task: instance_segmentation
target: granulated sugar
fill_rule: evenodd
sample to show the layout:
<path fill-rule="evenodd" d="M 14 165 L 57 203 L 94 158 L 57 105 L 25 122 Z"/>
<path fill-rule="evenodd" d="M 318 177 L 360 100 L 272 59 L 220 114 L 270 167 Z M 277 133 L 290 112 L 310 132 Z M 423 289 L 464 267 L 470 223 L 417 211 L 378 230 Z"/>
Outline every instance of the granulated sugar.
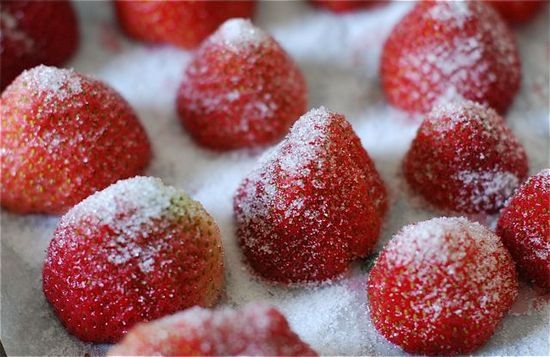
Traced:
<path fill-rule="evenodd" d="M 60 70 L 53 67 L 47 67 L 42 65 L 36 70 L 30 70 L 24 71 L 22 75 L 27 86 L 36 90 L 37 90 L 38 94 L 44 94 L 48 100 L 56 99 L 61 100 L 67 99 L 74 95 L 79 95 L 82 91 L 81 83 L 79 77 L 75 75 L 73 70 Z"/>
<path fill-rule="evenodd" d="M 214 41 L 218 41 L 228 46 L 237 50 L 241 46 L 256 46 L 265 41 L 269 41 L 269 36 L 261 29 L 255 28 L 249 20 L 241 19 L 233 19 L 226 21 L 219 29 Z"/>
<path fill-rule="evenodd" d="M 233 195 L 242 178 L 256 166 L 261 151 L 218 153 L 199 148 L 181 126 L 176 114 L 175 95 L 186 64 L 192 53 L 162 45 L 152 46 L 130 41 L 118 30 L 110 2 L 77 2 L 76 6 L 80 16 L 82 45 L 74 60 L 66 66 L 102 79 L 121 93 L 135 109 L 152 142 L 154 155 L 146 175 L 159 177 L 166 183 L 185 190 L 214 217 L 221 230 L 226 262 L 226 292 L 221 305 L 240 306 L 252 301 L 266 302 L 280 308 L 298 334 L 322 355 L 398 355 L 404 353 L 384 340 L 374 329 L 368 315 L 365 287 L 368 274 L 355 266 L 348 276 L 331 284 L 318 287 L 287 288 L 268 284 L 254 277 L 246 266 L 236 240 L 232 203 Z M 255 24 L 272 34 L 302 69 L 308 83 L 309 108 L 322 106 L 346 115 L 374 162 L 389 190 L 390 206 L 376 250 L 380 249 L 404 225 L 444 214 L 420 201 L 404 187 L 401 169 L 402 161 L 420 120 L 388 106 L 381 91 L 378 74 L 379 58 L 383 42 L 392 27 L 412 4 L 401 2 L 385 4 L 365 11 L 339 16 L 313 8 L 305 1 L 259 2 Z M 33 215 L 19 216 L 2 210 L 2 285 L 1 338 L 8 355 L 103 355 L 106 347 L 82 343 L 67 333 L 46 302 L 41 289 L 41 271 L 46 247 L 59 218 Z M 532 175 L 549 166 L 549 142 L 548 138 L 550 41 L 548 32 L 549 20 L 546 12 L 524 27 L 515 29 L 523 66 L 522 87 L 506 117 L 507 122 L 526 149 Z M 545 296 L 522 283 L 518 300 L 488 343 L 476 353 L 488 355 L 547 355 L 550 350 L 548 338 L 550 308 Z M 482 217 L 489 223 L 496 217 Z"/>

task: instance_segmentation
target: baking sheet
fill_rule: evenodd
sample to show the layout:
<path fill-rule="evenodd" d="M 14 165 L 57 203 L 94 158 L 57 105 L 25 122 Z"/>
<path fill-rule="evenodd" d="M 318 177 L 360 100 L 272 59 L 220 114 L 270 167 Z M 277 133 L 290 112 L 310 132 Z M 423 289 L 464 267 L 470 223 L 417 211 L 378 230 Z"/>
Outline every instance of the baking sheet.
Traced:
<path fill-rule="evenodd" d="M 226 258 L 227 284 L 222 304 L 237 306 L 259 300 L 272 303 L 285 313 L 295 331 L 322 355 L 398 355 L 404 353 L 377 334 L 368 318 L 365 288 L 366 274 L 356 267 L 348 278 L 317 288 L 287 289 L 268 285 L 254 278 L 245 268 L 235 239 L 232 211 L 232 195 L 239 182 L 257 161 L 259 153 L 216 153 L 197 147 L 180 126 L 175 110 L 175 93 L 190 53 L 170 46 L 146 45 L 128 40 L 117 29 L 110 2 L 76 2 L 82 31 L 80 51 L 67 66 L 102 79 L 114 87 L 134 106 L 151 139 L 156 157 L 145 174 L 160 177 L 167 183 L 183 188 L 204 205 L 221 227 Z M 400 173 L 401 162 L 419 123 L 418 118 L 389 107 L 385 102 L 378 79 L 378 61 L 383 41 L 395 23 L 413 4 L 404 2 L 387 4 L 370 10 L 339 16 L 313 8 L 305 1 L 260 2 L 254 22 L 274 35 L 302 68 L 308 83 L 310 107 L 325 106 L 346 115 L 369 152 L 389 189 L 391 204 L 377 249 L 382 247 L 400 227 L 406 224 L 441 215 L 438 211 L 426 208 L 421 201 L 407 190 Z M 35 215 L 17 215 L 1 210 L 1 314 L 0 337 L 8 355 L 103 355 L 107 346 L 84 344 L 68 334 L 54 315 L 41 291 L 41 269 L 46 248 L 59 217 Z M 550 56 L 548 6 L 531 24 L 515 29 L 523 63 L 523 82 L 521 90 L 507 116 L 507 121 L 528 151 L 531 175 L 549 166 L 549 70 Z M 522 284 L 520 297 L 493 337 L 477 354 L 502 355 L 550 355 L 550 330 L 548 297 Z M 482 220 L 491 225 L 494 217 Z"/>

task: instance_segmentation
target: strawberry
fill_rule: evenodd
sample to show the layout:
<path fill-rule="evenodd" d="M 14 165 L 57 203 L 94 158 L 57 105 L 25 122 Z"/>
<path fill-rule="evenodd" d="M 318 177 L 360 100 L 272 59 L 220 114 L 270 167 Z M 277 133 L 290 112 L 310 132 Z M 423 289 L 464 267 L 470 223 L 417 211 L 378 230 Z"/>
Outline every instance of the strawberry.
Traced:
<path fill-rule="evenodd" d="M 550 169 L 546 169 L 531 177 L 516 191 L 503 210 L 497 224 L 496 232 L 510 252 L 516 263 L 520 274 L 529 281 L 546 290 L 550 290 Z"/>
<path fill-rule="evenodd" d="M 109 351 L 108 356 L 146 355 L 175 356 L 234 356 L 238 355 L 265 356 L 316 356 L 317 354 L 291 330 L 286 319 L 279 311 L 274 308 L 258 304 L 250 304 L 238 310 L 226 308 L 217 310 L 210 310 L 197 307 L 148 323 L 139 324 L 126 335 L 124 339 Z"/>
<path fill-rule="evenodd" d="M 230 18 L 239 17 L 252 17 L 255 7 L 255 0 L 221 1 L 137 1 L 115 0 L 114 4 L 118 20 L 121 27 L 129 36 L 142 41 L 158 43 L 167 43 L 187 49 L 193 48 L 200 44 L 205 38 L 217 29 L 219 25 Z"/>
<path fill-rule="evenodd" d="M 68 331 L 84 341 L 99 342 L 117 342 L 135 323 L 155 319 L 194 305 L 209 307 L 215 304 L 219 298 L 223 282 L 223 254 L 218 227 L 212 218 L 199 203 L 189 198 L 184 192 L 163 184 L 160 180 L 148 177 L 136 177 L 119 181 L 105 189 L 90 196 L 74 207 L 61 218 L 48 248 L 43 271 L 43 289 L 46 297 Z"/>
<path fill-rule="evenodd" d="M 428 112 L 437 101 L 464 98 L 486 104 L 495 109 L 500 113 L 504 113 L 510 105 L 520 86 L 520 61 L 514 38 L 507 25 L 491 7 L 482 2 L 470 1 L 426 1 L 418 4 L 398 23 L 384 44 L 381 62 L 381 80 L 388 102 L 409 112 Z"/>
<path fill-rule="evenodd" d="M 309 282 L 322 282 L 339 276 L 346 272 L 354 259 L 368 255 L 372 250 L 378 238 L 383 217 L 387 208 L 386 190 L 372 162 L 352 128 L 343 116 L 321 108 L 309 111 L 295 123 L 287 137 L 276 147 L 264 155 L 258 167 L 245 178 L 238 188 L 234 198 L 234 205 L 239 243 L 251 267 L 265 279 L 286 284 Z"/>
<path fill-rule="evenodd" d="M 519 292 L 513 260 L 498 237 L 485 227 L 462 218 L 435 218 L 430 220 L 407 226 L 397 233 L 380 254 L 369 274 L 367 287 L 371 318 L 375 327 L 386 339 L 412 354 L 441 355 L 468 354 L 482 345 L 490 338 L 499 322 L 510 308 Z"/>
<path fill-rule="evenodd" d="M 493 6 L 508 23 L 513 24 L 519 24 L 526 23 L 533 19 L 542 9 L 546 3 L 546 1 L 538 0 L 520 1 L 522 0 L 502 0 L 498 1 L 490 0 L 484 0 L 489 4 Z"/>
<path fill-rule="evenodd" d="M 77 20 L 75 13 L 69 1 L 2 1 L 2 6 L 0 12 L 0 20 L 1 34 L 0 38 L 1 70 L 0 90 L 2 90 L 24 70 L 41 64 L 52 65 L 61 65 L 69 59 L 78 47 L 79 35 Z"/>
<path fill-rule="evenodd" d="M 372 6 L 377 4 L 382 1 L 366 0 L 309 0 L 315 5 L 324 8 L 334 13 L 344 13 L 351 12 Z"/>
<path fill-rule="evenodd" d="M 301 71 L 273 38 L 247 20 L 233 19 L 226 22 L 210 37 L 203 43 L 187 68 L 177 96 L 177 108 L 182 123 L 194 139 L 201 145 L 218 150 L 226 150 L 247 147 L 262 146 L 269 144 L 283 136 L 291 125 L 306 109 L 306 86 Z"/>
<path fill-rule="evenodd" d="M 89 195 L 123 178 L 134 176 L 142 171 L 150 161 L 151 150 L 147 135 L 129 104 L 114 90 L 101 82 L 70 70 L 39 66 L 21 74 L 2 94 L 0 107 L 1 125 L 0 131 L 2 138 L 0 155 L 1 179 L 1 202 L 4 207 L 17 213 L 40 213 L 61 214 Z"/>
<path fill-rule="evenodd" d="M 499 115 L 493 110 L 476 103 L 468 101 L 461 101 L 435 107 L 424 119 L 404 159 L 404 174 L 410 186 L 427 200 L 439 208 L 466 213 L 496 213 L 513 191 L 527 176 L 528 166 L 525 150 Z"/>

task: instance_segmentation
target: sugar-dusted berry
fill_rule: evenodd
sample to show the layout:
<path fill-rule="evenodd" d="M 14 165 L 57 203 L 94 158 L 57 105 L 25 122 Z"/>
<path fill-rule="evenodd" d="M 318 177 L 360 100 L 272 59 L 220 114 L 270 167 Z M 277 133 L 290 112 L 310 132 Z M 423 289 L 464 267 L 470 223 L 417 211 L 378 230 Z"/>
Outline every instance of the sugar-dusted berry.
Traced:
<path fill-rule="evenodd" d="M 2 94 L 0 107 L 1 121 L 0 133 L 2 138 L 0 146 L 1 188 L 1 203 L 3 207 L 18 213 L 43 213 L 58 214 L 63 213 L 89 195 L 104 188 L 120 179 L 137 175 L 143 171 L 151 159 L 151 148 L 147 135 L 131 107 L 118 93 L 104 83 L 73 71 L 54 67 L 38 66 L 21 74 Z"/>
<path fill-rule="evenodd" d="M 272 143 L 283 136 L 295 120 L 306 111 L 307 94 L 305 81 L 300 70 L 294 62 L 270 35 L 253 25 L 249 20 L 233 19 L 226 22 L 210 37 L 201 46 L 186 70 L 177 97 L 177 108 L 182 123 L 193 138 L 201 145 L 218 150 L 226 150 L 247 147 L 263 146 Z"/>
<path fill-rule="evenodd" d="M 234 200 L 239 242 L 250 265 L 261 276 L 272 281 L 284 283 L 319 282 L 335 278 L 345 273 L 354 259 L 368 255 L 372 250 L 379 236 L 382 219 L 387 208 L 386 190 L 374 165 L 351 126 L 342 115 L 321 108 L 309 111 L 296 122 L 287 137 L 276 147 L 265 154 L 257 168 L 247 176 L 237 189 Z"/>
<path fill-rule="evenodd" d="M 525 150 L 499 115 L 493 110 L 479 104 L 468 101 L 458 101 L 435 107 L 422 122 L 404 160 L 404 174 L 410 186 L 428 201 L 440 208 L 465 213 L 496 213 L 514 190 L 527 176 L 528 166 Z"/>
<path fill-rule="evenodd" d="M 510 308 L 518 293 L 518 284 L 512 258 L 498 237 L 487 228 L 462 218 L 437 218 L 407 226 L 397 233 L 380 254 L 368 277 L 368 295 L 370 307 L 370 315 L 375 327 L 386 339 L 412 354 L 443 355 L 468 354 L 480 347 L 492 336 L 499 322 Z"/>
<path fill-rule="evenodd" d="M 505 112 L 512 102 L 519 88 L 521 75 L 519 57 L 513 36 L 507 25 L 493 8 L 481 1 L 421 1 L 396 26 L 385 43 L 381 60 L 381 76 L 383 88 L 387 98 L 390 103 L 405 110 L 413 112 L 428 112 L 438 101 L 464 98 L 489 105 L 500 113 Z"/>
<path fill-rule="evenodd" d="M 265 356 L 316 356 L 317 354 L 291 330 L 286 319 L 277 309 L 259 304 L 250 304 L 237 310 L 227 308 L 216 310 L 211 310 L 195 307 L 155 321 L 138 325 L 118 344 L 109 351 L 108 356 L 141 355 L 182 356 L 234 356 L 238 355 Z"/>
<path fill-rule="evenodd" d="M 503 210 L 497 224 L 496 232 L 510 252 L 516 263 L 519 272 L 525 279 L 546 290 L 550 290 L 550 169 L 545 169 L 528 179 L 514 194 Z"/>
<path fill-rule="evenodd" d="M 221 293 L 223 281 L 223 255 L 219 230 L 213 219 L 198 202 L 192 200 L 182 191 L 164 184 L 158 179 L 146 177 L 136 177 L 120 181 L 82 201 L 61 218 L 48 249 L 43 270 L 43 289 L 46 297 L 68 331 L 84 341 L 99 342 L 116 342 L 136 323 L 155 319 L 195 305 L 210 307 L 216 303 Z"/>

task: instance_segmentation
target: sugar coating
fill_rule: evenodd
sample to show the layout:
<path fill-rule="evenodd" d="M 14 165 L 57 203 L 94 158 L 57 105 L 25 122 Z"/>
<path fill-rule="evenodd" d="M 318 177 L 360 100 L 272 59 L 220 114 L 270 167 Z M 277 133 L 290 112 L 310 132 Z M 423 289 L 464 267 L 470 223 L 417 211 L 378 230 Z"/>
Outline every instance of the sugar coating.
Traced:
<path fill-rule="evenodd" d="M 112 253 L 107 258 L 112 264 L 123 264 L 134 258 L 139 258 L 139 267 L 142 272 L 151 273 L 160 246 L 149 246 L 145 248 L 136 242 L 136 236 L 146 236 L 159 230 L 169 222 L 177 219 L 180 214 L 184 213 L 189 217 L 201 216 L 203 210 L 201 204 L 191 200 L 184 192 L 173 187 L 166 185 L 158 178 L 137 176 L 133 178 L 122 180 L 90 196 L 71 209 L 61 220 L 60 226 L 78 226 L 84 222 L 90 226 L 108 226 L 113 232 L 115 236 L 113 240 L 109 245 L 112 249 Z M 151 228 L 155 224 L 159 228 Z M 62 238 L 59 244 L 63 245 Z"/>
<path fill-rule="evenodd" d="M 494 111 L 486 106 L 470 100 L 463 99 L 461 100 L 452 100 L 441 103 L 433 107 L 427 117 L 432 119 L 434 123 L 433 128 L 439 132 L 443 133 L 454 129 L 457 124 L 466 122 L 472 118 L 481 122 L 485 122 L 489 121 L 489 117 L 497 115 Z M 446 118 L 443 120 L 439 120 L 442 118 Z"/>
<path fill-rule="evenodd" d="M 223 253 L 218 226 L 201 204 L 191 199 L 182 191 L 165 185 L 158 179 L 147 177 L 137 177 L 122 180 L 84 200 L 62 217 L 49 246 L 43 271 L 43 290 L 55 312 L 70 332 L 85 341 L 101 343 L 118 341 L 134 324 L 158 318 L 195 305 L 210 307 L 218 301 L 224 281 Z M 102 313 L 89 314 L 85 311 L 98 311 Z"/>
<path fill-rule="evenodd" d="M 496 232 L 502 239 L 505 245 L 511 253 L 523 278 L 545 290 L 550 290 L 550 229 L 549 225 L 550 219 L 550 169 L 545 169 L 530 177 L 525 183 L 521 185 L 507 203 L 498 220 Z"/>
<path fill-rule="evenodd" d="M 474 206 L 491 206 L 491 197 L 497 197 L 496 205 L 502 206 L 507 198 L 511 195 L 520 182 L 518 176 L 512 172 L 504 171 L 481 171 L 483 172 L 465 170 L 467 171 L 460 171 L 456 174 L 456 178 L 463 183 L 464 187 L 473 187 L 472 191 L 462 190 L 462 196 L 470 196 L 471 202 Z"/>
<path fill-rule="evenodd" d="M 442 22 L 457 21 L 460 27 L 464 27 L 464 22 L 472 16 L 472 13 L 469 8 L 466 1 L 451 1 L 448 6 L 435 6 L 429 9 L 426 15 L 430 18 L 438 22 Z"/>
<path fill-rule="evenodd" d="M 186 69 L 177 97 L 178 113 L 183 124 L 197 142 L 211 148 L 225 150 L 245 147 L 264 146 L 282 137 L 291 125 L 306 109 L 306 84 L 300 69 L 277 42 L 267 33 L 253 25 L 249 20 L 233 19 L 227 21 L 203 43 Z"/>
<path fill-rule="evenodd" d="M 382 76 L 386 92 L 391 102 L 407 110 L 427 113 L 435 103 L 462 97 L 488 104 L 501 113 L 507 108 L 519 87 L 520 77 L 520 65 L 514 40 L 507 26 L 490 7 L 482 2 L 452 1 L 448 2 L 428 2 L 420 4 L 398 24 L 386 43 L 382 61 Z"/>
<path fill-rule="evenodd" d="M 326 108 L 322 107 L 312 109 L 300 118 L 293 126 L 291 130 L 291 135 L 287 135 L 284 142 L 271 149 L 264 155 L 260 159 L 258 167 L 253 174 L 260 175 L 262 166 L 274 160 L 280 160 L 280 167 L 291 176 L 296 176 L 307 177 L 311 169 L 307 167 L 315 158 L 317 167 L 322 167 L 327 158 L 317 156 L 323 149 L 327 150 L 329 149 L 318 144 L 321 142 L 327 140 L 327 128 L 330 124 L 331 120 L 331 114 Z M 280 155 L 284 151 L 283 146 L 290 146 L 293 154 Z M 331 145 L 328 141 L 327 145 Z M 269 182 L 269 177 L 266 178 Z"/>
<path fill-rule="evenodd" d="M 243 46 L 257 46 L 262 43 L 272 41 L 271 37 L 263 30 L 253 25 L 249 19 L 235 18 L 226 21 L 221 25 L 211 39 L 211 41 L 218 43 L 222 43 L 232 49 L 237 50 Z"/>
<path fill-rule="evenodd" d="M 277 199 L 280 190 L 287 187 L 277 184 L 277 176 L 280 171 L 284 172 L 284 176 L 290 177 L 299 188 L 304 186 L 303 180 L 307 180 L 311 173 L 310 163 L 314 162 L 314 167 L 324 167 L 328 158 L 318 154 L 327 149 L 321 144 L 327 141 L 327 128 L 330 124 L 330 113 L 323 107 L 311 110 L 300 118 L 293 126 L 290 134 L 276 146 L 265 153 L 260 159 L 257 166 L 248 176 L 248 181 L 253 183 L 246 186 L 248 199 L 239 202 L 239 208 L 245 221 L 263 226 L 266 231 L 271 230 L 269 218 L 273 208 L 284 211 L 284 218 L 291 219 L 303 216 L 314 220 L 327 215 L 328 206 L 322 205 L 320 211 L 304 211 L 304 198 L 299 196 L 288 203 L 283 200 Z M 260 245 L 259 249 L 269 253 L 278 254 L 271 251 L 271 247 L 268 241 L 258 240 L 253 236 L 246 236 L 246 245 L 253 247 Z M 320 189 L 324 184 L 321 180 L 316 184 Z M 260 191 L 256 188 L 260 186 Z"/>
<path fill-rule="evenodd" d="M 514 289 L 518 286 L 511 276 L 496 274 L 496 269 L 501 259 L 511 263 L 498 237 L 483 226 L 478 223 L 471 222 L 462 217 L 456 218 L 442 218 L 433 219 L 404 227 L 390 242 L 386 248 L 386 264 L 391 264 L 397 267 L 404 267 L 407 271 L 415 274 L 415 279 L 421 283 L 428 282 L 433 275 L 433 269 L 437 269 L 449 276 L 457 275 L 456 280 L 464 283 L 478 293 L 480 297 L 479 306 L 481 310 L 475 312 L 474 316 L 482 320 L 484 314 L 490 313 L 484 309 L 497 303 L 502 296 L 510 295 L 515 296 Z M 418 305 L 412 306 L 413 311 L 420 313 L 426 312 L 429 320 L 437 320 L 443 306 L 458 314 L 461 309 L 475 309 L 474 305 L 468 300 L 469 296 L 454 296 L 455 300 L 445 294 L 452 285 L 444 285 L 431 292 L 425 291 L 427 298 Z M 417 286 L 418 292 L 422 291 L 423 287 Z M 473 248 L 476 252 L 469 252 Z"/>
<path fill-rule="evenodd" d="M 499 238 L 487 228 L 477 223 L 473 223 L 462 217 L 456 218 L 441 217 L 406 226 L 394 236 L 381 253 L 369 277 L 369 295 L 371 307 L 371 316 L 376 327 L 386 338 L 412 353 L 443 354 L 465 353 L 476 349 L 491 336 L 497 324 L 510 308 L 518 293 L 518 285 L 512 260 Z"/>
<path fill-rule="evenodd" d="M 404 164 L 406 178 L 413 188 L 419 192 L 429 201 L 440 207 L 462 212 L 494 211 L 503 206 L 506 200 L 527 174 L 527 162 L 525 150 L 500 116 L 493 110 L 483 105 L 467 100 L 449 102 L 436 106 L 426 117 L 421 125 L 405 159 Z"/>
<path fill-rule="evenodd" d="M 145 131 L 132 108 L 116 91 L 102 82 L 73 71 L 40 65 L 22 73 L 2 93 L 2 105 L 0 109 L 2 118 L 2 145 L 1 166 L 3 171 L 1 188 L 3 206 L 17 212 L 48 213 L 61 214 L 91 194 L 108 186 L 118 180 L 140 174 L 150 161 L 151 151 L 149 140 Z"/>
<path fill-rule="evenodd" d="M 21 79 L 30 90 L 37 91 L 37 95 L 46 95 L 46 100 L 50 100 L 54 98 L 58 100 L 66 100 L 73 96 L 78 95 L 82 93 L 82 89 L 80 77 L 71 69 L 62 69 L 54 67 L 40 65 L 29 70 L 24 71 L 21 75 Z"/>
<path fill-rule="evenodd" d="M 496 144 L 493 150 L 496 150 L 497 156 L 508 157 L 519 160 L 525 157 L 525 151 L 523 147 L 518 141 L 513 133 L 507 126 L 502 117 L 494 110 L 486 106 L 470 100 L 455 100 L 434 107 L 427 115 L 425 120 L 430 129 L 440 140 L 444 140 L 445 135 L 449 135 L 455 130 L 461 128 L 470 127 L 474 131 L 472 138 L 476 131 L 482 131 L 484 136 L 491 138 Z M 464 176 L 464 180 L 472 179 L 473 173 L 464 172 L 458 176 Z M 479 173 L 481 179 L 487 173 Z M 463 143 L 466 147 L 463 149 L 468 150 L 467 143 Z M 514 150 L 510 150 L 510 146 L 516 146 Z M 507 173 L 500 173 L 505 177 Z M 481 156 L 478 158 L 482 159 L 485 157 Z"/>
<path fill-rule="evenodd" d="M 454 218 L 440 217 L 406 226 L 400 232 L 396 234 L 385 249 L 387 261 L 397 266 L 415 269 L 426 269 L 422 272 L 418 272 L 421 280 L 428 279 L 431 264 L 444 266 L 445 271 L 451 275 L 456 273 L 456 268 L 461 265 L 466 257 L 469 246 L 476 246 L 480 251 L 476 257 L 490 257 L 496 252 L 504 256 L 499 238 L 485 227 L 478 223 L 469 221 L 463 217 Z M 476 283 L 483 281 L 486 273 L 494 268 L 495 260 L 492 258 L 488 261 L 480 259 L 479 266 L 470 268 L 477 269 L 470 278 Z M 493 290 L 495 286 L 499 286 L 500 280 L 482 288 L 488 291 Z"/>
<path fill-rule="evenodd" d="M 386 193 L 383 184 L 370 159 L 349 124 L 342 115 L 331 112 L 322 107 L 310 110 L 299 119 L 282 142 L 263 156 L 256 167 L 243 181 L 236 192 L 234 204 L 240 243 L 252 267 L 262 276 L 270 280 L 286 283 L 318 282 L 337 277 L 346 271 L 351 261 L 370 252 L 378 237 L 381 221 L 386 208 Z"/>
<path fill-rule="evenodd" d="M 159 178 L 137 176 L 126 180 L 122 180 L 88 197 L 71 209 L 63 218 L 63 223 L 76 223 L 86 217 L 90 216 L 99 223 L 106 224 L 122 233 L 132 234 L 139 233 L 141 224 L 146 224 L 168 212 L 167 210 L 171 205 L 171 200 L 183 193 L 172 186 L 166 186 Z M 125 212 L 133 212 L 133 214 L 121 217 L 116 213 Z"/>
<path fill-rule="evenodd" d="M 279 169 L 295 180 L 295 184 L 303 187 L 303 181 L 310 176 L 312 161 L 317 168 L 323 167 L 328 157 L 318 154 L 327 148 L 319 144 L 327 140 L 327 128 L 330 124 L 330 112 L 324 107 L 311 109 L 293 125 L 290 134 L 276 146 L 270 149 L 260 158 L 257 166 L 248 174 L 248 180 L 263 187 L 258 196 L 255 185 L 249 185 L 249 195 L 256 197 L 251 200 L 245 200 L 239 203 L 239 208 L 246 220 L 255 221 L 262 221 L 261 217 L 268 217 L 273 206 L 285 211 L 285 218 L 303 216 L 314 218 L 326 214 L 322 212 L 302 212 L 304 200 L 301 196 L 287 204 L 275 198 L 278 192 L 278 186 L 276 182 L 276 174 L 280 171 L 272 164 L 277 161 Z M 320 189 L 324 184 L 321 180 L 315 183 Z M 255 245 L 256 240 L 251 237 L 248 244 Z M 269 250 L 268 245 L 261 249 Z"/>
<path fill-rule="evenodd" d="M 194 354 L 211 355 L 259 355 L 263 356 L 274 355 L 292 356 L 297 355 L 317 355 L 289 329 L 285 318 L 278 310 L 265 304 L 255 303 L 249 304 L 238 310 L 226 307 L 214 310 L 194 307 L 148 324 L 141 325 L 133 331 L 118 345 L 109 351 L 110 356 L 134 354 L 159 355 L 165 355 L 169 352 L 178 354 L 186 352 Z"/>
<path fill-rule="evenodd" d="M 262 187 L 261 194 L 256 196 L 253 192 L 248 193 L 256 199 L 240 202 L 239 207 L 242 211 L 244 217 L 248 220 L 256 221 L 258 217 L 267 217 L 274 204 L 276 208 L 285 210 L 285 217 L 300 216 L 302 212 L 303 201 L 301 197 L 287 205 L 275 198 L 278 192 L 278 187 L 275 174 L 279 172 L 278 168 L 290 177 L 296 180 L 295 184 L 299 186 L 304 185 L 301 181 L 307 179 L 311 172 L 310 164 L 314 161 L 314 165 L 318 168 L 324 166 L 328 157 L 318 155 L 325 148 L 319 143 L 327 141 L 327 128 L 330 124 L 330 113 L 323 107 L 311 109 L 293 125 L 290 133 L 276 146 L 267 151 L 259 160 L 258 165 L 248 174 L 248 180 L 256 183 Z M 323 215 L 323 212 L 306 212 L 305 216 Z M 255 191 L 255 185 L 248 185 L 249 189 Z M 318 181 L 317 185 L 322 188 L 323 182 Z M 251 239 L 250 244 L 254 245 L 255 240 Z M 277 167 L 273 165 L 274 161 L 278 163 Z"/>

